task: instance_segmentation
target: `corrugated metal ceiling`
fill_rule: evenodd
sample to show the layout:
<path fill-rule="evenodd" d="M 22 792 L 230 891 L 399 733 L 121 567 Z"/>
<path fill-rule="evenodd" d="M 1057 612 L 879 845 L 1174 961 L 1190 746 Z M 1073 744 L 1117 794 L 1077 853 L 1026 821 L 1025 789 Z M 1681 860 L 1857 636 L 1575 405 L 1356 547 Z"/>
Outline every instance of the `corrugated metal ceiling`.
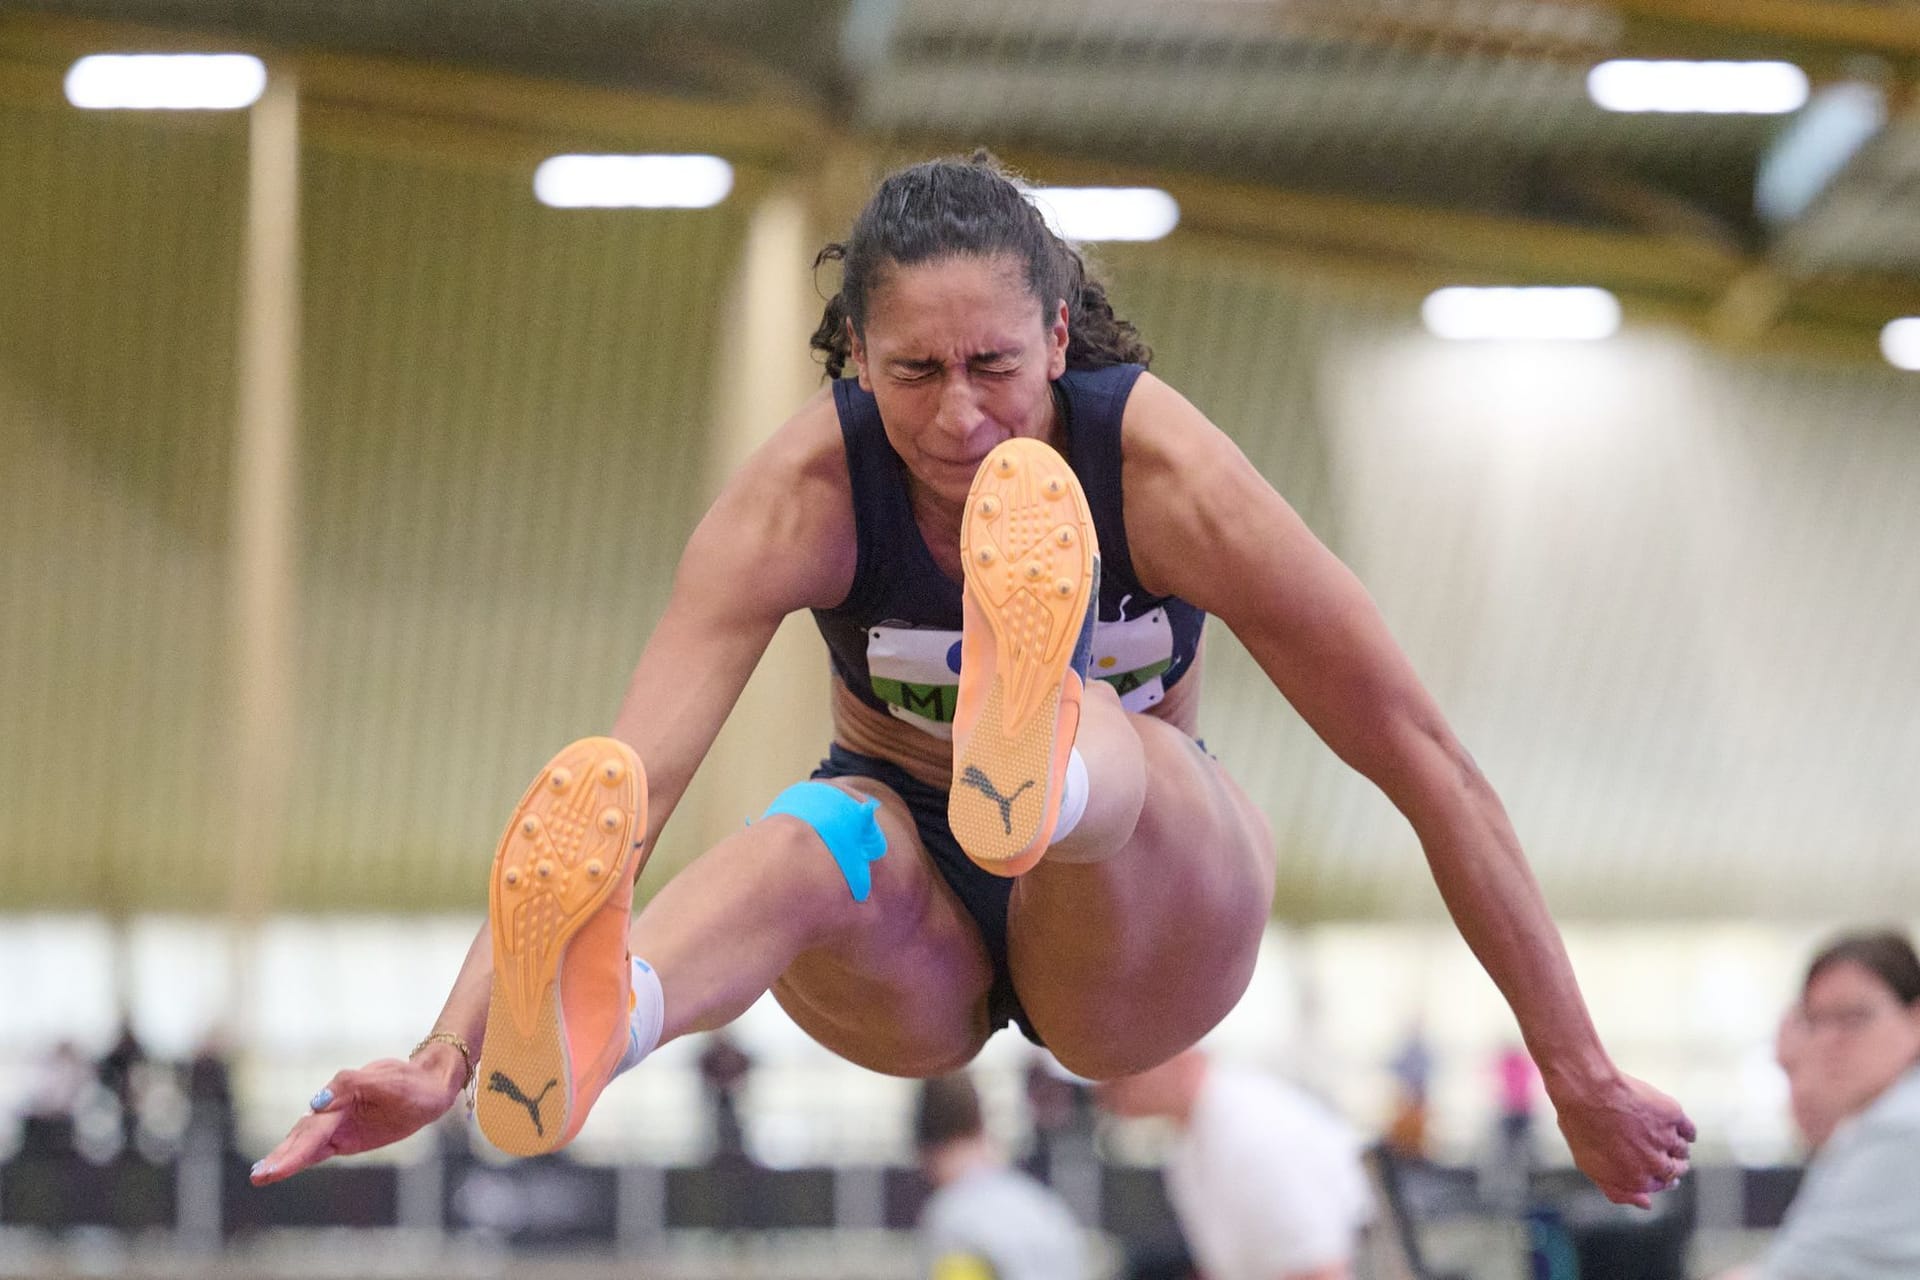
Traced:
<path fill-rule="evenodd" d="M 923 148 L 985 145 L 1311 195 L 1338 195 L 1387 208 L 1474 212 L 1521 221 L 1695 238 L 1726 246 L 1792 283 L 1865 274 L 1920 278 L 1919 109 L 1912 105 L 1920 50 L 1920 3 L 1776 0 L 1734 7 L 1689 0 L 1623 0 L 1610 4 L 1549 0 L 1202 0 L 1176 5 L 1146 0 L 638 0 L 321 0 L 290 6 L 223 0 L 27 0 L 27 10 L 230 33 L 287 46 L 400 56 L 805 113 L 870 138 Z M 1861 76 L 1885 86 L 1895 117 L 1886 135 L 1863 151 L 1805 217 L 1811 227 L 1766 228 L 1753 212 L 1755 171 L 1785 122 L 1781 117 L 1626 115 L 1599 110 L 1585 96 L 1584 72 L 1599 60 L 1616 55 L 1788 57 L 1807 65 L 1818 83 Z"/>
<path fill-rule="evenodd" d="M 1198 395 L 1370 584 L 1466 735 L 1501 779 L 1549 886 L 1584 913 L 1847 910 L 1913 895 L 1914 661 L 1903 637 L 1920 596 L 1900 548 L 1911 545 L 1912 389 L 1889 370 L 1854 375 L 1669 352 L 1638 402 L 1607 400 L 1626 378 L 1595 362 L 1554 446 L 1519 421 L 1564 387 L 1490 414 L 1479 381 L 1426 369 L 1398 305 L 1360 304 L 1244 250 L 1260 234 L 1301 257 L 1609 276 L 1654 294 L 1713 300 L 1777 277 L 1799 298 L 1920 297 L 1920 121 L 1912 102 L 1920 7 L 1753 2 L 1742 27 L 1713 25 L 1697 3 L 1237 3 L 685 0 L 321 0 L 295 5 L 213 0 L 50 0 L 30 8 L 638 89 L 819 121 L 901 149 L 987 144 L 1046 157 L 1045 177 L 1131 171 L 1206 190 L 1185 242 L 1107 256 L 1128 272 L 1132 311 L 1165 344 L 1167 376 Z M 312 696 L 338 720 L 314 735 L 313 792 L 296 797 L 313 835 L 362 859 L 395 791 L 377 765 L 417 759 L 429 732 L 402 716 L 384 755 L 345 732 L 396 698 L 358 675 L 419 652 L 472 681 L 535 649 L 533 625 L 476 643 L 454 538 L 361 544 L 356 503 L 412 519 L 411 491 L 466 494 L 467 470 L 421 466 L 390 494 L 347 466 L 428 423 L 404 392 L 510 444 L 537 432 L 549 382 L 600 387 L 587 418 L 622 438 L 635 403 L 662 422 L 696 422 L 709 346 L 649 309 L 606 330 L 550 319 L 552 356 L 509 326 L 462 335 L 461 360 L 328 365 L 383 279 L 444 279 L 518 317 L 556 262 L 583 297 L 647 298 L 650 255 L 718 276 L 740 228 L 712 227 L 690 242 L 564 239 L 526 205 L 524 181 L 454 180 L 428 165 L 380 176 L 365 153 L 320 147 L 311 163 L 319 313 L 310 333 L 328 399 L 314 412 L 316 477 L 309 508 L 341 513 L 315 558 L 445 583 L 413 630 L 325 638 Z M 150 707 L 134 745 L 156 764 L 141 802 L 93 822 L 75 806 L 45 820 L 94 844 L 61 890 L 81 899 L 120 849 L 152 874 L 129 888 L 161 902 L 212 875 L 196 832 L 144 817 L 193 789 L 168 715 L 190 742 L 214 738 L 216 566 L 142 560 L 151 537 L 108 506 L 67 500 L 98 480 L 87 465 L 45 484 L 20 571 L 74 611 L 19 612 L 14 628 L 77 617 L 81 636 L 153 635 L 146 667 L 101 684 L 101 708 Z M 1844 19 L 1897 114 L 1800 221 L 1775 233 L 1752 216 L 1751 181 L 1781 120 L 1607 115 L 1584 100 L 1583 68 L 1609 53 L 1786 52 L 1831 78 L 1847 41 L 1806 32 Z M 1261 679 L 1220 645 L 1209 739 L 1285 815 L 1289 903 L 1308 914 L 1405 914 L 1430 906 L 1396 818 L 1298 727 L 1236 714 Z M 89 291 L 68 328 L 22 318 L 5 349 L 78 432 L 117 430 L 183 350 L 208 365 L 170 399 L 217 423 L 227 404 L 218 339 L 141 351 L 114 335 L 125 317 Z M 453 901 L 463 880 L 451 821 L 421 832 L 412 870 L 370 868 L 288 882 L 301 901 Z M 114 242 L 141 280 L 162 200 L 134 181 L 150 143 L 114 134 L 116 165 L 73 168 L 74 205 L 142 229 Z M 114 266 L 30 192 L 15 188 L 16 226 L 44 226 L 52 250 L 0 261 L 17 308 Z M 222 458 L 184 451 L 185 432 L 150 416 L 99 453 L 160 487 L 147 505 L 195 531 L 217 504 L 175 511 L 167 496 Z M 56 554 L 77 523 L 124 554 L 127 594 L 81 592 L 85 571 Z M 618 615 L 585 617 L 569 634 L 610 673 L 628 660 L 645 601 L 622 601 Z M 29 744 L 74 727 L 60 680 L 23 682 Z M 173 236 L 214 260 L 231 228 L 182 222 Z M 650 506 L 690 521 L 692 498 L 662 476 Z M 437 294 L 414 299 L 395 333 L 432 332 Z M 492 393 L 468 368 L 527 380 L 520 398 Z M 1867 20 L 1868 12 L 1913 22 L 1911 47 Z M 439 813 L 485 816 L 445 782 Z M 1468 608 L 1479 598 L 1529 602 L 1524 617 Z M 423 209 L 469 208 L 468 223 L 432 224 Z M 223 317 L 176 285 L 184 315 Z M 546 531 L 555 544 L 586 535 L 569 522 Z M 46 150 L 39 171 L 64 173 L 64 152 Z M 23 125 L 0 148 L 41 144 Z M 96 346 L 126 357 L 75 365 Z M 1293 360 L 1265 358 L 1278 332 Z M 95 127 L 62 120 L 54 141 Z M 422 118 L 452 101 L 419 95 Z M 339 797 L 374 796 L 365 816 Z"/>

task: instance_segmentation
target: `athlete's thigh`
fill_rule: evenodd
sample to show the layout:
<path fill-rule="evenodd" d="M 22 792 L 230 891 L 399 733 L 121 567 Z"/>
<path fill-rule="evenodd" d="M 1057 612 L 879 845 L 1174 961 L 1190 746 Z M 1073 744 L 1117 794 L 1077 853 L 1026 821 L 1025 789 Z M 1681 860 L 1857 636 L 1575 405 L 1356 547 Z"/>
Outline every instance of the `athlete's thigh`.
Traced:
<path fill-rule="evenodd" d="M 1009 959 L 1014 985 L 1036 1029 L 1063 1063 L 1083 1075 L 1104 1079 L 1153 1066 L 1196 1041 L 1236 1004 L 1249 982 L 1271 906 L 1275 873 L 1274 852 L 1265 819 L 1223 768 L 1177 728 L 1149 717 L 1133 716 L 1144 754 L 1147 794 L 1132 838 L 1108 859 L 1092 864 L 1043 861 L 1018 883 L 1009 909 Z"/>
<path fill-rule="evenodd" d="M 993 969 L 976 925 L 939 874 L 923 844 L 909 808 L 896 792 L 875 780 L 855 776 L 826 780 L 853 794 L 880 800 L 879 821 L 888 849 L 872 867 L 872 924 L 798 956 L 773 987 L 775 998 L 802 1029 L 828 1049 L 858 1065 L 887 1074 L 922 1076 L 948 1072 L 971 1060 L 988 1035 L 987 1000 Z"/>

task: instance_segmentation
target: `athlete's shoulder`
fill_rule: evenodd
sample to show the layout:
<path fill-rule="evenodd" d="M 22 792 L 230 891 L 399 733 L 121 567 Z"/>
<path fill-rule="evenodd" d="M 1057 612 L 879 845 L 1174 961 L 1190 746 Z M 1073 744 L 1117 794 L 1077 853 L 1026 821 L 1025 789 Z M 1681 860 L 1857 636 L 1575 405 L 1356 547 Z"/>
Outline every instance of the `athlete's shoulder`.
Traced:
<path fill-rule="evenodd" d="M 1142 370 L 1132 385 L 1126 402 L 1123 424 L 1128 437 L 1156 443 L 1171 439 L 1193 443 L 1196 437 L 1222 434 L 1199 408 L 1173 386 L 1155 374 Z"/>
<path fill-rule="evenodd" d="M 1134 567 L 1142 585 L 1157 593 L 1177 595 L 1216 613 L 1221 602 L 1215 595 L 1209 567 L 1219 562 L 1224 543 L 1260 526 L 1259 515 L 1285 503 L 1228 436 L 1179 391 L 1150 373 L 1139 377 L 1122 422 L 1125 515 Z"/>
<path fill-rule="evenodd" d="M 832 386 L 822 387 L 771 434 L 764 444 L 750 455 L 740 474 L 762 484 L 823 490 L 815 497 L 836 491 L 844 495 L 849 491 L 845 460 L 845 448 Z"/>
<path fill-rule="evenodd" d="M 1239 448 L 1201 410 L 1168 383 L 1149 372 L 1142 372 L 1132 389 L 1122 420 L 1122 448 L 1129 495 L 1148 489 L 1171 490 L 1165 496 L 1179 500 L 1191 490 L 1206 490 L 1209 477 L 1240 462 Z"/>
<path fill-rule="evenodd" d="M 803 605 L 827 604 L 842 598 L 851 585 L 856 538 L 850 483 L 831 388 L 822 388 L 785 421 L 733 471 L 696 536 L 721 549 L 729 561 L 741 557 L 764 568 L 758 572 L 785 580 Z"/>
<path fill-rule="evenodd" d="M 1090 394 L 1103 394 L 1126 395 L 1138 379 L 1146 374 L 1146 366 L 1136 363 L 1118 363 L 1090 366 L 1068 367 L 1059 380 L 1069 388 L 1083 391 Z"/>

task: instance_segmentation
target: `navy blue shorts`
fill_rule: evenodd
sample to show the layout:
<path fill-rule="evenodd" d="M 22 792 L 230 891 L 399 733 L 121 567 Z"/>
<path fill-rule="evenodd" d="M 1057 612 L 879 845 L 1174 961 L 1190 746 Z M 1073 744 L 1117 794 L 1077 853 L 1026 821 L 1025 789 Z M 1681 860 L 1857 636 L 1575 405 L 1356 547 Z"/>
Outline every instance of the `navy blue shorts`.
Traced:
<path fill-rule="evenodd" d="M 904 800 L 936 869 L 976 924 L 991 961 L 993 978 L 987 998 L 990 1027 L 993 1031 L 1012 1023 L 1036 1046 L 1044 1043 L 1027 1016 L 1012 982 L 1007 955 L 1007 916 L 1013 880 L 984 870 L 967 857 L 948 826 L 948 790 L 922 782 L 891 762 L 854 752 L 832 744 L 829 755 L 811 775 L 814 779 L 869 778 L 890 787 Z"/>

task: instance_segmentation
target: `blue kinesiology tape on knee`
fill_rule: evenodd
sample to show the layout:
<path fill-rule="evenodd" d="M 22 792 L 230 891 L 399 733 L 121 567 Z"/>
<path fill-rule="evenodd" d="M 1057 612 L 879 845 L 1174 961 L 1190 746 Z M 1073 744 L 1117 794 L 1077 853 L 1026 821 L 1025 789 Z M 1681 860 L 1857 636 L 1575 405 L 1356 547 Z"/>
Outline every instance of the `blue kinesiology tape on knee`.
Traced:
<path fill-rule="evenodd" d="M 884 856 L 887 844 L 877 822 L 878 799 L 868 798 L 862 800 L 824 782 L 810 781 L 791 785 L 773 800 L 763 818 L 782 814 L 796 817 L 807 823 L 820 836 L 838 866 L 856 902 L 865 902 L 871 893 L 870 864 Z"/>

